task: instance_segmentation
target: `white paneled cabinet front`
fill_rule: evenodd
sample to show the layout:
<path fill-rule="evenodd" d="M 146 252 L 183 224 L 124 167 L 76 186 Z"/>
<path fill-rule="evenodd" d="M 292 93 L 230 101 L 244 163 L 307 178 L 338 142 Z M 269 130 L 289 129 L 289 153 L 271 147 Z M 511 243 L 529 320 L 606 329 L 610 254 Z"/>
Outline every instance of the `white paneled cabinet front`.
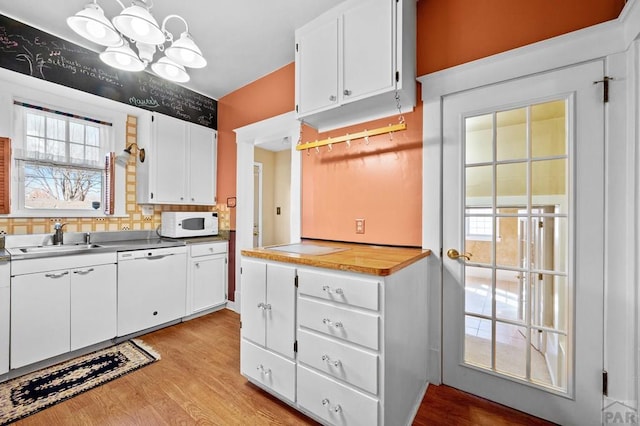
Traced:
<path fill-rule="evenodd" d="M 187 315 L 198 313 L 226 303 L 227 276 L 227 241 L 220 241 L 222 242 L 190 244 L 187 296 Z"/>
<path fill-rule="evenodd" d="M 241 350 L 241 373 L 282 396 L 290 401 L 294 401 L 295 373 L 294 351 L 295 337 L 295 281 L 296 269 L 292 266 L 243 258 L 242 263 L 241 335 L 242 339 Z"/>
<path fill-rule="evenodd" d="M 116 334 L 116 327 L 117 295 L 116 282 L 117 268 L 115 264 L 108 264 L 75 269 L 71 270 L 70 278 L 71 314 L 70 324 L 71 328 L 71 350 L 80 349 L 113 338 Z"/>
<path fill-rule="evenodd" d="M 242 324 L 241 371 L 249 379 L 290 402 L 297 408 L 324 424 L 335 425 L 407 425 L 411 423 L 424 395 L 427 383 L 427 260 L 422 259 L 387 276 L 378 276 L 306 266 L 293 267 L 285 263 L 242 258 Z M 289 351 L 295 340 L 297 353 Z M 298 285 L 296 290 L 292 283 L 296 276 Z M 296 326 L 293 335 L 290 326 L 294 321 Z"/>
<path fill-rule="evenodd" d="M 415 104 L 415 39 L 415 0 L 360 0 L 340 5 L 322 15 L 296 31 L 296 106 L 297 116 L 313 126 L 325 129 L 339 127 L 347 122 L 365 121 L 368 113 L 374 117 L 387 116 L 397 112 L 394 94 L 397 89 L 401 106 L 412 108 Z M 355 102 L 357 106 L 344 107 Z"/>
<path fill-rule="evenodd" d="M 11 285 L 11 368 L 17 368 L 68 352 L 70 348 L 70 278 L 68 270 L 62 270 L 22 275 L 13 277 Z"/>
<path fill-rule="evenodd" d="M 116 334 L 116 253 L 58 257 L 16 261 L 12 262 L 11 293 L 11 326 L 10 367 L 14 369 L 114 338 Z"/>
<path fill-rule="evenodd" d="M 153 114 L 151 126 L 151 143 L 146 152 L 145 163 L 138 162 L 138 169 L 141 176 L 138 182 L 138 202 L 146 204 L 209 205 L 215 205 L 216 195 L 216 175 L 217 131 L 209 128 L 160 114 Z"/>

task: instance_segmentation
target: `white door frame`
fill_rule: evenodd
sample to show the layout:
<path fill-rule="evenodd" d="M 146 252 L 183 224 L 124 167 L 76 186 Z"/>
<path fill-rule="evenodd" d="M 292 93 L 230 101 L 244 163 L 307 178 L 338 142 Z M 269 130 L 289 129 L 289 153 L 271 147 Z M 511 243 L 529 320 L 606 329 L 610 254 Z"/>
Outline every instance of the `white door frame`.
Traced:
<path fill-rule="evenodd" d="M 252 248 L 253 244 L 253 198 L 254 190 L 253 179 L 254 147 L 267 141 L 288 137 L 291 142 L 291 161 L 290 214 L 290 243 L 299 242 L 301 237 L 301 158 L 295 147 L 300 135 L 300 123 L 295 116 L 294 111 L 283 114 L 235 129 L 237 149 L 236 194 L 236 282 L 234 308 L 238 313 L 241 305 L 241 278 L 240 269 L 241 250 Z"/>
<path fill-rule="evenodd" d="M 429 273 L 429 346 L 428 375 L 430 383 L 441 384 L 442 372 L 442 108 L 443 97 L 455 93 L 540 73 L 599 58 L 606 58 L 607 74 L 619 76 L 610 86 L 610 101 L 607 105 L 606 142 L 607 169 L 605 179 L 605 247 L 596 249 L 605 250 L 605 366 L 609 373 L 609 397 L 605 399 L 604 407 L 614 400 L 637 406 L 640 383 L 634 379 L 640 370 L 638 353 L 640 338 L 640 328 L 637 324 L 640 293 L 635 288 L 639 270 L 637 265 L 639 219 L 638 206 L 640 179 L 638 172 L 638 159 L 640 95 L 635 94 L 639 87 L 640 47 L 633 42 L 639 34 L 640 22 L 640 2 L 627 2 L 619 18 L 574 32 L 486 58 L 420 77 L 423 103 L 423 210 L 422 247 L 432 249 L 433 253 Z"/>
<path fill-rule="evenodd" d="M 255 201 L 256 189 L 254 186 L 254 225 L 257 221 L 258 236 L 257 234 L 257 246 L 262 246 L 263 236 L 263 163 L 257 162 L 254 161 L 254 177 L 255 175 L 255 169 L 257 166 L 258 172 L 258 180 L 259 184 L 258 193 L 258 217 L 256 221 L 255 214 Z M 254 178 L 254 184 L 255 182 L 255 176 Z M 255 227 L 254 230 L 255 233 Z"/>

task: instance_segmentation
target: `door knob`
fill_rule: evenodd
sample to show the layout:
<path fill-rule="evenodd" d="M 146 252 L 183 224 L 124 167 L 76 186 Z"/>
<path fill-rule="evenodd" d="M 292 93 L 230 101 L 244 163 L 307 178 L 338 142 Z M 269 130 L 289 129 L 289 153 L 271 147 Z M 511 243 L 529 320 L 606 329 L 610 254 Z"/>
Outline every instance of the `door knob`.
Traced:
<path fill-rule="evenodd" d="M 461 254 L 455 249 L 452 248 L 447 251 L 447 255 L 450 259 L 454 259 L 464 258 L 468 261 L 471 259 L 472 255 L 471 253 L 463 253 Z"/>

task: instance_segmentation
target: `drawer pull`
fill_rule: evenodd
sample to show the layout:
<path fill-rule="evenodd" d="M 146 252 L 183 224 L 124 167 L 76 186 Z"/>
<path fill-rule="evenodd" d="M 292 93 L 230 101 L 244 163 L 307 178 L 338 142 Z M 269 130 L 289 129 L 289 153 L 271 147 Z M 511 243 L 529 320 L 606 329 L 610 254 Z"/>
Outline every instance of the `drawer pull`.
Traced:
<path fill-rule="evenodd" d="M 66 271 L 58 274 L 53 273 L 49 273 L 45 274 L 45 277 L 50 278 L 60 278 L 66 275 L 70 272 Z"/>
<path fill-rule="evenodd" d="M 330 410 L 336 412 L 334 413 L 339 413 L 342 409 L 340 405 L 338 404 L 337 404 L 333 407 L 330 406 L 330 401 L 326 398 L 322 400 L 322 405 L 329 408 Z"/>
<path fill-rule="evenodd" d="M 95 270 L 93 269 L 95 268 L 89 268 L 85 270 L 78 270 L 74 271 L 74 274 L 80 274 L 82 275 L 87 274 Z"/>
<path fill-rule="evenodd" d="M 266 304 L 262 302 L 261 302 L 259 303 L 258 303 L 257 307 L 262 309 L 263 311 L 266 310 L 271 310 L 271 306 L 270 304 Z"/>
<path fill-rule="evenodd" d="M 339 360 L 333 360 L 333 362 L 329 356 L 325 354 L 325 355 L 322 356 L 322 360 L 328 364 L 333 366 L 337 368 L 338 367 L 341 365 L 341 361 Z"/>
<path fill-rule="evenodd" d="M 328 318 L 324 318 L 322 322 L 326 325 L 328 326 L 332 326 L 336 328 L 342 328 L 343 326 L 342 322 L 333 322 L 329 319 Z"/>
<path fill-rule="evenodd" d="M 343 289 L 341 288 L 337 288 L 334 290 L 332 290 L 330 286 L 326 285 L 322 287 L 322 290 L 330 294 L 344 295 L 343 294 Z"/>
<path fill-rule="evenodd" d="M 261 372 L 260 373 L 266 376 L 270 375 L 271 374 L 271 370 L 267 368 L 266 368 L 261 364 L 260 363 L 257 367 L 257 370 Z"/>

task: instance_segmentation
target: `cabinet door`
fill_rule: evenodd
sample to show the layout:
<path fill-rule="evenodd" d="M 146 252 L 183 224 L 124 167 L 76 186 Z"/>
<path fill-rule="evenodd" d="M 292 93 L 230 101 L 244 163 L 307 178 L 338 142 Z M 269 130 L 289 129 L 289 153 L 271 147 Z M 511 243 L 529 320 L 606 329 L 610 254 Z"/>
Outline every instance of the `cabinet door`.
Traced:
<path fill-rule="evenodd" d="M 189 142 L 188 165 L 187 165 L 189 177 L 189 199 L 186 201 L 191 204 L 215 205 L 216 181 L 216 154 L 215 131 L 200 125 L 189 125 Z"/>
<path fill-rule="evenodd" d="M 192 261 L 193 310 L 196 312 L 224 303 L 226 300 L 225 292 L 226 288 L 226 267 L 226 255 L 221 256 L 210 256 L 198 258 Z"/>
<path fill-rule="evenodd" d="M 155 188 L 154 201 L 158 203 L 186 203 L 186 195 L 187 178 L 186 169 L 186 123 L 180 120 L 155 113 L 153 119 L 152 132 L 154 140 L 153 150 L 150 154 L 149 161 L 154 161 Z"/>
<path fill-rule="evenodd" d="M 343 79 L 342 104 L 394 88 L 395 82 L 394 55 L 393 45 L 394 41 L 393 28 L 393 9 L 396 3 L 388 0 L 375 0 L 366 2 L 345 12 L 343 16 L 343 44 L 342 69 Z M 389 102 L 394 102 L 391 96 Z"/>
<path fill-rule="evenodd" d="M 108 264 L 71 270 L 71 351 L 114 338 L 116 334 L 116 316 L 117 312 L 116 301 L 116 264 Z"/>
<path fill-rule="evenodd" d="M 266 312 L 267 317 L 266 326 L 266 347 L 290 358 L 294 358 L 295 326 L 295 282 L 296 268 L 291 266 L 267 264 L 267 302 L 270 308 Z"/>
<path fill-rule="evenodd" d="M 10 288 L 9 284 L 10 280 L 10 267 L 9 262 L 0 261 L 0 374 L 6 374 L 9 370 L 9 345 L 10 331 Z"/>
<path fill-rule="evenodd" d="M 338 19 L 336 18 L 298 33 L 296 64 L 298 115 L 303 115 L 328 108 L 338 104 Z"/>
<path fill-rule="evenodd" d="M 58 355 L 68 352 L 70 348 L 70 280 L 69 271 L 56 271 L 48 273 L 41 273 L 21 275 L 13 277 L 11 281 L 11 368 L 17 368 Z"/>
<path fill-rule="evenodd" d="M 266 273 L 267 267 L 266 263 L 242 258 L 241 279 L 242 292 L 241 303 L 241 318 L 242 326 L 241 331 L 242 337 L 252 341 L 262 346 L 266 344 L 265 337 L 265 333 L 266 311 L 265 306 L 267 302 L 266 295 Z"/>

